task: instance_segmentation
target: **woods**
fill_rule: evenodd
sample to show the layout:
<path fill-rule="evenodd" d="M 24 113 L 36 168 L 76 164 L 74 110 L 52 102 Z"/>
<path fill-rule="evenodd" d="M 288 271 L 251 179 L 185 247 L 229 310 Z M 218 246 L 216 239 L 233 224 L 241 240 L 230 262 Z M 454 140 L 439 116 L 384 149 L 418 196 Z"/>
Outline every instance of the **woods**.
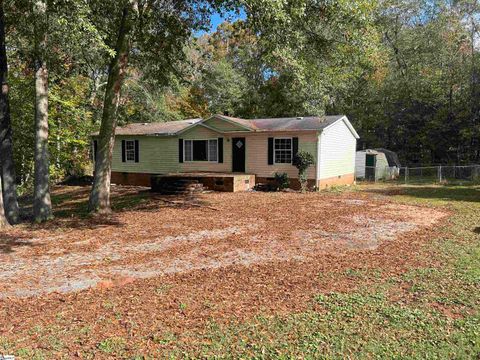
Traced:
<path fill-rule="evenodd" d="M 478 4 L 474 1 L 407 1 L 403 0 L 330 2 L 326 1 L 197 1 L 107 1 L 103 2 L 2 0 L 0 16 L 0 72 L 2 87 L 0 102 L 0 154 L 5 216 L 13 224 L 20 220 L 17 195 L 33 193 L 33 218 L 41 223 L 52 216 L 49 187 L 68 178 L 95 174 L 89 205 L 91 212 L 108 213 L 112 149 L 116 126 L 134 122 L 172 121 L 221 113 L 246 118 L 334 114 L 346 114 L 361 134 L 359 147 L 385 147 L 397 152 L 404 164 L 413 165 L 478 163 L 480 154 L 480 102 L 478 40 Z M 93 169 L 90 133 L 99 131 L 97 160 Z M 212 29 L 211 16 L 218 13 L 228 20 Z"/>

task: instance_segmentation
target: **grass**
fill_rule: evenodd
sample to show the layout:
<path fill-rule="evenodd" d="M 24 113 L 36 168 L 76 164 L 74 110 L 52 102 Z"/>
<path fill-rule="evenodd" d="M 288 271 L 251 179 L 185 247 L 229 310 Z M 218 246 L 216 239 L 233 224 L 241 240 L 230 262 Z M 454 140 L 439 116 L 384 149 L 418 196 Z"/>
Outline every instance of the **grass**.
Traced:
<path fill-rule="evenodd" d="M 258 317 L 247 322 L 221 326 L 214 323 L 201 335 L 196 334 L 196 345 L 177 342 L 169 355 L 175 357 L 202 357 L 284 359 L 301 357 L 306 358 L 334 359 L 355 358 L 362 359 L 383 358 L 436 359 L 478 359 L 480 355 L 480 255 L 478 222 L 480 218 L 480 188 L 473 186 L 405 186 L 395 189 L 394 200 L 405 203 L 447 207 L 454 212 L 451 228 L 447 229 L 445 235 L 431 241 L 426 250 L 441 266 L 435 267 L 414 268 L 403 274 L 382 280 L 379 269 L 368 274 L 361 270 L 347 269 L 344 273 L 334 275 L 359 279 L 376 278 L 374 285 L 359 286 L 359 290 L 351 293 L 339 293 L 319 294 L 312 300 L 311 309 L 303 313 L 269 317 Z M 354 191 L 392 191 L 391 187 L 359 187 Z"/>

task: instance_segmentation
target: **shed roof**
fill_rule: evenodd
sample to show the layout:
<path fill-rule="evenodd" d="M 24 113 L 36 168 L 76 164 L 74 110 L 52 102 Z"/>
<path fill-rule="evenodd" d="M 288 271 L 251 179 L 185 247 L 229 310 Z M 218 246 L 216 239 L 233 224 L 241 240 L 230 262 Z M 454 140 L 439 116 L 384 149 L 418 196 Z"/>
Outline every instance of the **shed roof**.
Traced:
<path fill-rule="evenodd" d="M 401 167 L 401 164 L 398 156 L 397 153 L 394 152 L 390 150 L 382 148 L 375 148 L 376 151 L 384 153 L 387 159 L 388 165 L 390 166 L 394 166 Z"/>

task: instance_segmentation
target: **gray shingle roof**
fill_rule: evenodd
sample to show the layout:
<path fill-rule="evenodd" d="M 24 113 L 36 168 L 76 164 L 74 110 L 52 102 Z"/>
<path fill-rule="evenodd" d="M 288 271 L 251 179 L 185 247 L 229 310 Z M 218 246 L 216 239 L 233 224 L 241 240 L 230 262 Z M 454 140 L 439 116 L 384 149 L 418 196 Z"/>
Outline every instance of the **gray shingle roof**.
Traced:
<path fill-rule="evenodd" d="M 299 117 L 275 118 L 255 119 L 249 120 L 257 130 L 270 131 L 274 131 L 317 130 L 321 130 L 337 121 L 343 117 L 343 115 L 336 115 L 332 116 L 321 116 Z"/>
<path fill-rule="evenodd" d="M 344 117 L 344 115 L 320 116 L 298 117 L 272 118 L 244 119 L 220 115 L 216 115 L 215 117 L 224 119 L 233 123 L 237 123 L 248 130 L 265 132 L 286 131 L 320 131 Z M 129 124 L 123 127 L 117 127 L 116 131 L 116 135 L 174 135 L 202 121 L 202 119 L 191 119 L 176 121 L 153 123 L 135 123 Z M 98 135 L 98 132 L 91 135 Z"/>
<path fill-rule="evenodd" d="M 196 119 L 189 119 L 177 121 L 162 122 L 154 123 L 135 123 L 129 124 L 123 127 L 116 127 L 116 135 L 172 135 L 177 133 L 203 120 L 198 118 Z M 93 134 L 98 136 L 98 133 Z"/>

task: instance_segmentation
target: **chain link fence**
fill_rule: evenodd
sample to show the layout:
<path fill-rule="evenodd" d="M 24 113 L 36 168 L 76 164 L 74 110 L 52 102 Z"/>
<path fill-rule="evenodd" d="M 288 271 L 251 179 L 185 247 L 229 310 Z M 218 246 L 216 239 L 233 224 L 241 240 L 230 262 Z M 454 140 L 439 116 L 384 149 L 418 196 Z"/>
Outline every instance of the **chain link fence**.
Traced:
<path fill-rule="evenodd" d="M 356 179 L 360 181 L 378 181 L 402 183 L 407 184 L 430 184 L 434 183 L 441 184 L 480 184 L 480 165 L 470 165 L 466 166 L 437 166 L 415 167 L 365 167 L 365 176 L 361 178 Z"/>

